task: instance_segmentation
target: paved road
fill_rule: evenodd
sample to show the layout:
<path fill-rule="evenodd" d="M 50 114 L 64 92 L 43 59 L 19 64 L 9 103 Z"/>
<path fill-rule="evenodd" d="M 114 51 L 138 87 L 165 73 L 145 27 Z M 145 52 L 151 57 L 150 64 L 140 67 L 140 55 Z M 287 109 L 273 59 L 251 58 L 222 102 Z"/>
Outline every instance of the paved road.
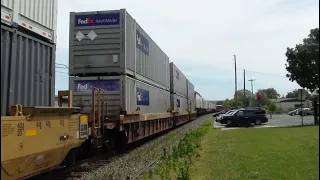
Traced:
<path fill-rule="evenodd" d="M 281 115 L 272 115 L 272 118 L 269 117 L 271 116 L 268 116 L 269 122 L 260 126 L 255 126 L 255 128 L 266 127 L 278 127 L 293 126 L 297 126 L 301 125 L 301 116 L 297 116 Z M 310 115 L 311 116 L 307 116 L 303 117 L 303 124 L 305 125 L 309 125 L 314 124 L 314 117 Z M 218 128 L 229 129 L 235 129 L 233 128 L 227 128 L 223 125 L 219 124 L 221 123 L 214 122 L 214 127 Z"/>

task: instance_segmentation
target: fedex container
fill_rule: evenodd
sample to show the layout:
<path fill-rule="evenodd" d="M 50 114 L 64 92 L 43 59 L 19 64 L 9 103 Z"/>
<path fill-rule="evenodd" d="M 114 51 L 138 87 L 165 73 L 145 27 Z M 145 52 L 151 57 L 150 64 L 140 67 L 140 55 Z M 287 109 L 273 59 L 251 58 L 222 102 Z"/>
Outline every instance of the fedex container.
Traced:
<path fill-rule="evenodd" d="M 178 113 L 183 113 L 188 111 L 188 101 L 186 97 L 178 95 L 179 94 L 171 94 L 171 110 L 176 111 L 180 112 Z"/>
<path fill-rule="evenodd" d="M 55 80 L 55 45 L 42 41 L 9 27 L 1 25 L 1 116 L 7 115 L 12 105 L 19 104 L 23 106 L 54 106 Z"/>
<path fill-rule="evenodd" d="M 193 100 L 188 100 L 189 105 L 190 109 L 191 114 L 192 113 L 196 113 L 195 103 L 196 103 L 195 99 L 191 99 Z"/>
<path fill-rule="evenodd" d="M 69 74 L 72 76 L 104 76 L 110 74 L 122 74 L 132 76 L 139 80 L 163 89 L 169 90 L 170 86 L 169 71 L 169 58 L 132 17 L 127 12 L 124 8 L 120 10 L 116 10 L 92 12 L 70 12 L 69 66 Z"/>
<path fill-rule="evenodd" d="M 202 104 L 203 102 L 202 108 L 204 109 L 208 109 L 208 104 L 206 100 L 204 99 L 202 99 Z"/>
<path fill-rule="evenodd" d="M 212 110 L 215 109 L 215 104 L 211 102 L 208 102 L 208 109 Z"/>
<path fill-rule="evenodd" d="M 200 95 L 199 93 L 195 92 L 195 108 L 198 109 L 202 109 L 203 107 L 203 99 Z"/>
<path fill-rule="evenodd" d="M 193 100 L 194 98 L 194 86 L 187 78 L 187 96 L 188 100 Z"/>
<path fill-rule="evenodd" d="M 170 64 L 170 85 L 171 83 L 170 89 L 171 93 L 175 93 L 185 97 L 187 97 L 187 81 L 186 77 L 176 66 L 172 61 Z"/>
<path fill-rule="evenodd" d="M 104 97 L 107 104 L 107 116 L 111 118 L 119 118 L 120 113 L 128 111 L 136 111 L 139 106 L 140 110 L 140 113 L 162 113 L 167 112 L 170 108 L 170 92 L 161 89 L 138 80 L 132 78 L 125 75 L 118 76 L 89 77 L 69 77 L 69 82 L 70 90 L 73 90 L 73 100 L 74 106 L 82 108 L 82 112 L 86 113 L 90 112 L 91 108 L 92 100 L 92 87 L 100 88 L 104 89 Z"/>
<path fill-rule="evenodd" d="M 46 40 L 52 43 L 56 43 L 57 16 L 58 0 L 1 0 L 1 22 L 10 26 L 19 27 L 26 30 L 34 33 L 42 37 Z"/>

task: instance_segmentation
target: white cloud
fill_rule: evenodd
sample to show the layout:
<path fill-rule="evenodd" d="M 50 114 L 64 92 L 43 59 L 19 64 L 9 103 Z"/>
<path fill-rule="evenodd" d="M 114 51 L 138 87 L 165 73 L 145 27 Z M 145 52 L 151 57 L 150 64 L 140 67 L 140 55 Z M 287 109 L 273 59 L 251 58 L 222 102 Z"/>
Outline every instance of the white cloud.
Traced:
<path fill-rule="evenodd" d="M 75 0 L 61 1 L 59 3 L 58 15 L 58 49 L 69 49 L 69 12 L 108 10 L 126 8 L 127 10 L 170 58 L 193 82 L 197 90 L 205 97 L 209 99 L 221 99 L 233 97 L 234 86 L 233 75 L 233 54 L 237 55 L 238 68 L 269 73 L 286 73 L 285 67 L 286 59 L 284 54 L 287 46 L 293 46 L 307 36 L 311 28 L 319 27 L 319 2 L 311 0 L 300 1 L 278 0 L 263 1 L 259 0 L 248 0 L 244 1 L 230 0 L 199 0 L 195 1 L 187 0 L 180 0 L 172 1 L 166 0 L 158 1 L 136 0 L 111 1 L 97 0 L 93 1 Z M 256 83 L 257 88 L 273 87 L 284 93 L 298 87 L 295 83 L 291 83 L 284 77 L 251 73 L 252 78 L 260 79 Z M 68 56 L 59 61 L 68 64 Z M 241 81 L 241 71 L 238 82 Z"/>

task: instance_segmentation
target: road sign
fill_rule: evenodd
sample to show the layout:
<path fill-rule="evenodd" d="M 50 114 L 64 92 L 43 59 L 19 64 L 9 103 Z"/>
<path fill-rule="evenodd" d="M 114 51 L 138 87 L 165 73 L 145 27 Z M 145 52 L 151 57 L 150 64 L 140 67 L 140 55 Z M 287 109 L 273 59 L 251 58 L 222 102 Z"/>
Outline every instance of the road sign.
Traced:
<path fill-rule="evenodd" d="M 304 89 L 298 89 L 298 98 L 297 96 L 298 100 L 303 101 L 306 99 L 306 92 L 305 94 Z"/>

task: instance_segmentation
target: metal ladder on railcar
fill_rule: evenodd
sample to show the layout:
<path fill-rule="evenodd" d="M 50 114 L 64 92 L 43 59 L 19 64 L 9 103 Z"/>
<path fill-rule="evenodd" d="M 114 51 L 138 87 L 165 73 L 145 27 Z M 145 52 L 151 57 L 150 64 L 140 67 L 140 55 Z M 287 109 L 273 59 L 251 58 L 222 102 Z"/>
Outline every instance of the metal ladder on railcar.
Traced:
<path fill-rule="evenodd" d="M 94 87 L 92 91 L 92 108 L 90 114 L 89 127 L 93 127 L 91 129 L 92 132 L 91 133 L 93 140 L 93 144 L 95 148 L 100 148 L 103 146 L 104 140 L 103 138 L 104 132 L 103 124 L 106 113 L 105 111 L 106 109 L 106 103 L 104 100 L 104 90 L 100 88 L 96 88 Z"/>

